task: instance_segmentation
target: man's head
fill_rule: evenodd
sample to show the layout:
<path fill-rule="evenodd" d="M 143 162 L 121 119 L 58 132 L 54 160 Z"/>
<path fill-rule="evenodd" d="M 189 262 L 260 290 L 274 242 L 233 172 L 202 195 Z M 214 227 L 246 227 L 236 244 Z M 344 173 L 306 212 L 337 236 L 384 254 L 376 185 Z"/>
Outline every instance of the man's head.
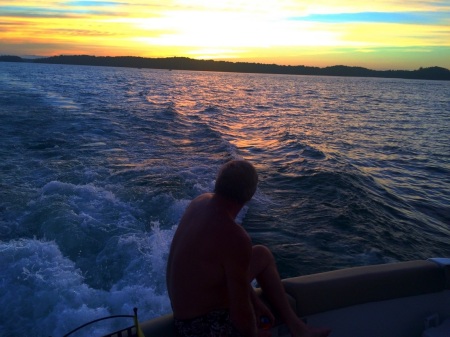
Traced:
<path fill-rule="evenodd" d="M 246 161 L 242 160 L 234 160 L 225 164 L 220 170 L 216 180 L 214 192 L 219 195 L 235 201 L 241 204 L 244 204 L 250 200 L 256 191 L 258 180 L 257 173 L 253 165 Z"/>

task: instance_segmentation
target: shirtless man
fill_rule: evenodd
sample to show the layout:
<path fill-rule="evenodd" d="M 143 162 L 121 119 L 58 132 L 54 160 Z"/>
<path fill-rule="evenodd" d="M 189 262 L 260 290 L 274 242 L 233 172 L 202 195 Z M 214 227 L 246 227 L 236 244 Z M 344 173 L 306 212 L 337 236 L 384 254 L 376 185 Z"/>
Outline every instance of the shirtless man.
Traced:
<path fill-rule="evenodd" d="M 295 314 L 288 302 L 271 252 L 264 246 L 252 246 L 251 239 L 244 229 L 235 222 L 235 218 L 244 205 L 251 199 L 256 190 L 258 179 L 254 166 L 244 160 L 230 161 L 221 168 L 216 181 L 214 193 L 203 194 L 192 201 L 182 218 L 172 241 L 167 269 L 167 285 L 174 315 L 176 330 L 181 337 L 259 337 L 270 336 L 270 331 L 262 328 L 261 317 L 266 317 L 272 325 L 275 317 L 258 297 L 250 283 L 255 277 L 271 305 L 288 327 L 293 337 L 324 337 L 329 335 L 329 329 L 313 329 L 306 326 Z"/>

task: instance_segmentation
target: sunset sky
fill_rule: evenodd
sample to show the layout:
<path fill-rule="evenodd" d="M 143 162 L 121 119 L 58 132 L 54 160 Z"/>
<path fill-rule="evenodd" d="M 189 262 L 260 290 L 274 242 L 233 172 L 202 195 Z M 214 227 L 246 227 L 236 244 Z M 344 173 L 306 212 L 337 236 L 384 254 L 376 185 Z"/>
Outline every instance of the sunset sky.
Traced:
<path fill-rule="evenodd" d="M 55 0 L 51 1 L 35 0 L 0 0 L 0 55 L 43 56 L 84 54 L 100 56 L 131 56 L 154 57 L 186 56 L 191 58 L 315 66 L 328 66 L 340 64 L 378 69 L 416 69 L 420 67 L 439 66 L 450 69 L 450 0 L 245 0 L 238 1 L 212 0 L 94 0 Z"/>

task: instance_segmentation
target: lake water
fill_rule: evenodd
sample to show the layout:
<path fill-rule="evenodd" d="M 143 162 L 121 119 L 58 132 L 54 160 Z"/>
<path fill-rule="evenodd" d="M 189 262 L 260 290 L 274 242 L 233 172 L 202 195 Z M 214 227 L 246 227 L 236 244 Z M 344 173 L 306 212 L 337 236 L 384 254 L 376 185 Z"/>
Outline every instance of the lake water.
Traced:
<path fill-rule="evenodd" d="M 274 252 L 282 278 L 353 266 L 450 256 L 450 82 L 391 79 L 324 77 L 175 71 L 35 64 L 0 63 L 0 336 L 61 336 L 77 326 L 97 317 L 120 314 L 132 314 L 132 307 L 138 307 L 140 319 L 144 320 L 170 311 L 165 282 L 165 266 L 171 239 L 185 207 L 197 195 L 212 190 L 217 169 L 226 161 L 235 158 L 249 159 L 259 171 L 260 183 L 256 196 L 238 217 L 256 244 L 266 244 Z M 133 323 L 127 321 L 100 324 L 80 334 L 101 334 Z"/>

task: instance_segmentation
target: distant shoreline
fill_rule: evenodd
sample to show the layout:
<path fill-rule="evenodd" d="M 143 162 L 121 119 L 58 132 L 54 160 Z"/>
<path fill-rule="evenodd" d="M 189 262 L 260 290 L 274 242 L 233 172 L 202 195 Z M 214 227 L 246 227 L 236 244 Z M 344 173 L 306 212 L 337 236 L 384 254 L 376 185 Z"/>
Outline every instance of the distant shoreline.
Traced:
<path fill-rule="evenodd" d="M 0 55 L 0 62 L 17 62 L 36 63 L 59 64 L 82 65 L 98 66 L 144 68 L 178 70 L 210 71 L 248 73 L 280 74 L 301 75 L 328 76 L 361 77 L 395 78 L 408 79 L 437 80 L 450 81 L 450 70 L 440 67 L 429 67 L 411 71 L 407 70 L 373 70 L 361 67 L 355 67 L 339 65 L 322 68 L 305 66 L 289 66 L 270 64 L 239 62 L 204 60 L 199 60 L 182 57 L 156 58 L 149 58 L 126 56 L 120 56 L 116 57 L 79 55 L 67 56 L 56 56 L 32 59 L 22 58 L 18 56 Z"/>

